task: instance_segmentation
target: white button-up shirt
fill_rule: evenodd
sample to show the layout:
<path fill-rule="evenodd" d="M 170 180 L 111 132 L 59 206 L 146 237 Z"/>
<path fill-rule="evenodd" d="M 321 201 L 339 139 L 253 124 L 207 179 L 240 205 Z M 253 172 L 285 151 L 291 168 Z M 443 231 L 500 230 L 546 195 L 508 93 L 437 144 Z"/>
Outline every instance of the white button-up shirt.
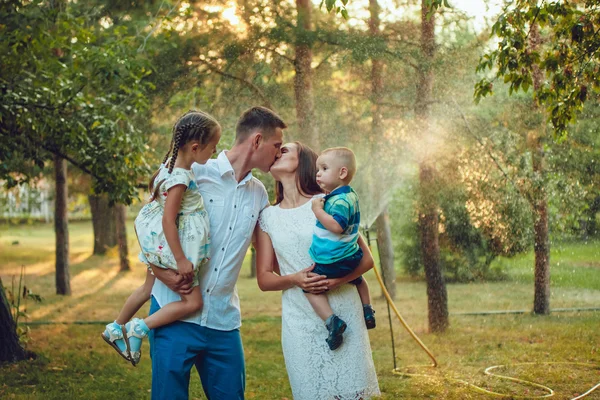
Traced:
<path fill-rule="evenodd" d="M 200 268 L 200 283 L 204 304 L 201 311 L 183 320 L 213 329 L 228 331 L 239 328 L 242 324 L 236 282 L 256 224 L 260 213 L 268 204 L 268 194 L 263 184 L 249 173 L 238 183 L 235 178 L 235 173 L 224 150 L 216 159 L 211 159 L 204 166 L 196 163 L 192 166 L 198 188 L 203 197 L 210 221 L 211 250 L 209 262 Z M 180 300 L 180 296 L 157 279 L 151 292 L 161 307 L 171 302 Z"/>

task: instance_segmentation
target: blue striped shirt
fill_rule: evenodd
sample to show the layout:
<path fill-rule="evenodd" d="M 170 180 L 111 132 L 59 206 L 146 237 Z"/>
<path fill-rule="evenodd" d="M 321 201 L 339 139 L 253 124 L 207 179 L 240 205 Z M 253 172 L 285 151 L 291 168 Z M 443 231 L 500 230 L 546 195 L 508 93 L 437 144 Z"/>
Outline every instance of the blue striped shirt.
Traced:
<path fill-rule="evenodd" d="M 349 186 L 343 186 L 334 190 L 328 195 L 324 197 L 325 200 L 324 211 L 330 215 L 339 223 L 343 230 L 341 234 L 334 233 L 327 230 L 318 219 L 313 231 L 313 238 L 309 253 L 314 262 L 321 264 L 331 264 L 346 258 L 354 254 L 360 248 L 357 242 L 360 219 L 360 211 L 358 197 L 355 191 Z"/>

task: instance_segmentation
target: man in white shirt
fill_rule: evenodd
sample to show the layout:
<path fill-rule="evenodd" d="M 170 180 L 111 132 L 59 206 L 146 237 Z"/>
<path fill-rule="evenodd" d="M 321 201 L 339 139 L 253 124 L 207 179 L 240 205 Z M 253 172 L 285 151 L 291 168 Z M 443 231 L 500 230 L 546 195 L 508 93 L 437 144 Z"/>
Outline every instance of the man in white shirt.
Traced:
<path fill-rule="evenodd" d="M 236 140 L 231 150 L 220 153 L 218 158 L 210 160 L 204 165 L 194 164 L 192 168 L 210 220 L 211 250 L 210 261 L 200 270 L 200 285 L 203 295 L 204 305 L 201 311 L 181 321 L 153 330 L 151 337 L 152 375 L 152 399 L 188 399 L 190 371 L 193 365 L 197 367 L 205 394 L 209 400 L 243 399 L 245 386 L 245 368 L 242 344 L 239 330 L 241 323 L 239 299 L 235 285 L 257 221 L 260 213 L 268 204 L 268 196 L 264 185 L 252 176 L 251 169 L 258 168 L 266 173 L 281 154 L 280 149 L 286 124 L 272 111 L 263 107 L 252 107 L 241 115 L 236 128 Z M 178 293 L 185 293 L 189 288 L 175 271 L 157 268 L 152 269 L 157 278 L 153 288 L 150 313 L 171 302 L 180 300 Z"/>

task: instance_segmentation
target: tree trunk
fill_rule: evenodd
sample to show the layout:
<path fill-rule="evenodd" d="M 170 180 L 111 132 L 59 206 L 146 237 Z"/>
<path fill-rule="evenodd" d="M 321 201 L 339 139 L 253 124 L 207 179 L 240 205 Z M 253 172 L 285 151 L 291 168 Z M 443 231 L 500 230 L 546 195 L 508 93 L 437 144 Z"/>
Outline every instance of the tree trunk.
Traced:
<path fill-rule="evenodd" d="M 419 169 L 420 191 L 419 228 L 421 243 L 421 249 L 427 283 L 429 331 L 434 332 L 443 332 L 449 325 L 446 287 L 441 268 L 439 250 L 439 232 L 438 209 L 435 186 L 436 178 L 436 172 L 431 160 L 427 156 L 420 162 Z M 418 69 L 418 78 L 415 109 L 416 116 L 425 136 L 430 134 L 429 120 L 434 78 L 432 68 L 435 52 L 435 25 L 434 14 L 428 17 L 429 8 L 427 0 L 422 0 L 421 9 L 421 59 Z"/>
<path fill-rule="evenodd" d="M 34 354 L 27 351 L 20 344 L 15 325 L 8 300 L 5 293 L 1 278 L 0 279 L 0 363 L 5 362 L 14 362 L 26 359 L 34 356 Z"/>
<path fill-rule="evenodd" d="M 534 202 L 533 206 L 534 220 L 534 251 L 535 255 L 534 314 L 550 314 L 550 249 L 548 225 L 548 202 L 545 187 L 544 145 L 545 133 L 544 123 L 540 126 L 539 133 L 532 142 L 532 162 L 535 179 L 538 183 L 534 184 L 534 191 L 533 196 Z M 538 24 L 533 24 L 530 33 L 530 46 L 533 51 L 537 50 L 541 41 Z M 539 67 L 534 66 L 533 73 L 533 84 L 536 91 L 541 87 L 543 79 L 543 75 Z M 540 112 L 537 105 L 533 106 Z"/>
<path fill-rule="evenodd" d="M 253 245 L 251 247 L 251 260 L 250 273 L 250 277 L 252 278 L 256 277 L 256 251 Z"/>
<path fill-rule="evenodd" d="M 298 31 L 295 46 L 295 71 L 294 86 L 296 105 L 296 113 L 300 132 L 304 138 L 312 148 L 319 149 L 319 139 L 315 125 L 314 109 L 312 87 L 312 58 L 311 39 L 309 35 L 312 28 L 312 21 L 311 12 L 312 2 L 309 0 L 296 0 L 297 12 L 297 27 Z"/>
<path fill-rule="evenodd" d="M 108 197 L 105 195 L 89 195 L 88 198 L 91 211 L 94 236 L 94 245 L 93 254 L 102 255 L 106 253 L 107 249 L 113 247 L 118 244 L 116 229 L 116 217 L 114 207 L 110 207 Z"/>
<path fill-rule="evenodd" d="M 68 226 L 67 203 L 68 198 L 67 177 L 67 161 L 56 155 L 54 158 L 56 193 L 55 200 L 55 215 L 54 219 L 56 243 L 56 293 L 60 295 L 71 295 L 69 267 L 69 243 Z"/>
<path fill-rule="evenodd" d="M 125 205 L 121 204 L 117 204 L 115 207 L 115 213 L 116 219 L 115 223 L 116 227 L 116 235 L 118 239 L 119 252 L 120 264 L 120 271 L 126 271 L 131 270 L 128 255 L 128 247 L 126 225 L 126 209 Z"/>
<path fill-rule="evenodd" d="M 421 249 L 427 285 L 428 309 L 429 330 L 432 332 L 443 332 L 449 325 L 448 317 L 447 296 L 445 281 L 441 269 L 439 251 L 439 227 L 437 203 L 434 199 L 432 188 L 435 177 L 435 171 L 433 167 L 422 161 L 420 168 L 421 207 L 418 220 L 421 243 Z"/>
<path fill-rule="evenodd" d="M 387 205 L 376 220 L 376 226 L 378 241 L 378 248 L 381 265 L 384 284 L 392 299 L 395 299 L 396 291 L 396 276 L 394 264 L 394 254 Z M 383 95 L 383 61 L 377 58 L 372 58 L 371 81 L 372 90 L 371 95 L 372 133 L 371 148 L 371 156 L 378 154 L 378 145 L 381 141 L 383 120 L 382 116 L 381 103 Z M 377 0 L 369 0 L 370 17 L 369 22 L 369 29 L 370 33 L 373 37 L 377 37 L 381 34 L 380 29 L 380 18 L 379 16 L 380 8 Z M 381 192 L 382 189 L 375 189 L 375 192 Z M 376 176 L 372 173 L 368 175 L 372 177 Z M 371 164 L 366 168 L 372 168 Z"/>

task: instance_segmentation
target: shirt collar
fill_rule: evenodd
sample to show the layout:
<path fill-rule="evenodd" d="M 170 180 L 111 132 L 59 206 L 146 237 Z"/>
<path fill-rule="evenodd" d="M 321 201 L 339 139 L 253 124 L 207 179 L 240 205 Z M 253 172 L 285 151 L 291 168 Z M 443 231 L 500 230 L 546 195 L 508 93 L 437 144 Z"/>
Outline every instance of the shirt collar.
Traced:
<path fill-rule="evenodd" d="M 218 155 L 217 159 L 217 164 L 219 172 L 222 177 L 227 174 L 231 175 L 235 180 L 235 172 L 226 154 L 228 150 L 224 150 Z M 253 176 L 251 170 L 239 183 L 240 185 L 244 184 L 250 180 L 251 180 Z"/>
<path fill-rule="evenodd" d="M 352 189 L 349 185 L 345 185 L 337 188 L 324 197 L 325 201 L 326 200 L 336 195 L 342 194 L 349 193 L 353 190 Z"/>

